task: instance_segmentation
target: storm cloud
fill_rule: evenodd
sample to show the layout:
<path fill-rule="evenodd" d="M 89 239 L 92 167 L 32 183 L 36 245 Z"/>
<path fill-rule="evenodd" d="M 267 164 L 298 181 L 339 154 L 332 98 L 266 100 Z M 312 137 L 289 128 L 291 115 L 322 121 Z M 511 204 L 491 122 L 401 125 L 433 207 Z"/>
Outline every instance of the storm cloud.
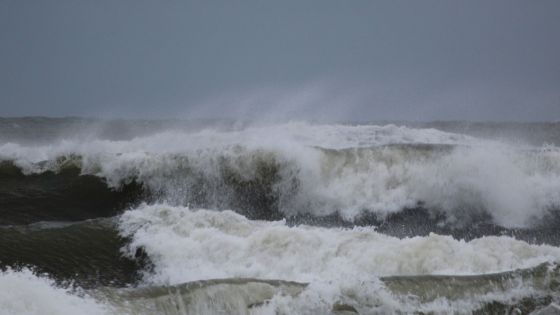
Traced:
<path fill-rule="evenodd" d="M 0 116 L 42 115 L 47 116 L 68 116 L 148 117 L 349 120 L 560 120 L 560 2 L 553 0 L 529 1 L 510 0 L 442 1 L 221 1 L 73 0 L 39 1 L 0 0 Z"/>

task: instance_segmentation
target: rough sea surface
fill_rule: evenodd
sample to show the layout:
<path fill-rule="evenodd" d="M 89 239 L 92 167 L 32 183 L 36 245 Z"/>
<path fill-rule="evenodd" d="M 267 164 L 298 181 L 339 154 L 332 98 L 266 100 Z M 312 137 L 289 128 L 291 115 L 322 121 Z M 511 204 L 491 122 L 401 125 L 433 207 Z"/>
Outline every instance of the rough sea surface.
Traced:
<path fill-rule="evenodd" d="M 560 123 L 469 123 L 465 122 L 338 124 L 296 122 L 272 124 L 222 121 L 108 121 L 78 118 L 0 118 L 0 314 L 35 314 L 452 314 L 530 314 L 560 301 L 560 133 Z"/>

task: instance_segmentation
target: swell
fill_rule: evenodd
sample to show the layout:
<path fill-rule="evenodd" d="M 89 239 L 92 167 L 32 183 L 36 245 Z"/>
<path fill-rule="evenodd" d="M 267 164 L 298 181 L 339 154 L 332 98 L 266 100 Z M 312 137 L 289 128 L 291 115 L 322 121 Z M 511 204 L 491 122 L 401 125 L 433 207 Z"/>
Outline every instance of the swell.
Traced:
<path fill-rule="evenodd" d="M 431 233 L 425 237 L 396 238 L 380 233 L 372 227 L 358 227 L 349 229 L 302 226 L 288 226 L 285 221 L 270 222 L 250 220 L 231 211 L 193 210 L 181 207 L 170 207 L 166 205 L 152 205 L 125 212 L 120 218 L 120 230 L 123 236 L 130 237 L 131 241 L 124 251 L 133 258 L 140 247 L 154 263 L 154 270 L 147 275 L 150 282 L 162 284 L 232 276 L 307 281 L 320 279 L 335 280 L 363 279 L 373 276 L 447 273 L 462 274 L 474 274 L 526 267 L 547 261 L 558 261 L 560 253 L 557 247 L 546 245 L 533 245 L 508 237 L 482 237 L 469 242 Z"/>
<path fill-rule="evenodd" d="M 113 219 L 109 218 L 84 221 L 80 222 L 42 222 L 29 225 L 9 226 L 0 226 L 0 269 L 30 267 L 37 273 L 46 273 L 59 282 L 69 282 L 82 287 L 96 287 L 100 285 L 122 286 L 134 283 L 139 279 L 138 271 L 147 266 L 147 259 L 140 250 L 134 258 L 122 256 L 121 250 L 128 241 L 119 235 Z"/>
<path fill-rule="evenodd" d="M 60 159 L 61 165 L 56 171 L 47 170 L 41 173 L 25 174 L 11 161 L 0 162 L 0 225 L 13 225 L 28 224 L 41 221 L 78 221 L 88 219 L 113 216 L 126 207 L 138 201 L 143 193 L 142 186 L 134 182 L 128 183 L 116 189 L 108 187 L 104 179 L 93 175 L 81 174 L 80 166 L 64 164 L 64 159 Z"/>
<path fill-rule="evenodd" d="M 324 222 L 328 224 L 386 224 L 410 217 L 411 211 L 420 214 L 430 227 L 440 225 L 459 230 L 483 224 L 511 229 L 540 228 L 558 216 L 560 201 L 560 156 L 555 149 L 522 150 L 502 147 L 461 146 L 446 144 L 420 144 L 416 143 L 338 149 L 304 146 L 291 151 L 247 147 L 239 145 L 174 153 L 137 152 L 109 154 L 68 154 L 37 162 L 17 160 L 3 162 L 0 166 L 0 201 L 6 205 L 4 220 L 20 223 L 51 219 L 72 220 L 114 215 L 127 206 L 145 202 L 164 202 L 169 204 L 221 210 L 232 209 L 252 219 L 275 220 L 286 218 L 294 222 Z"/>
<path fill-rule="evenodd" d="M 47 273 L 59 282 L 70 281 L 84 288 L 92 288 L 92 295 L 102 294 L 100 301 L 108 301 L 117 308 L 116 314 L 172 314 L 211 314 L 226 309 L 228 314 L 260 314 L 259 310 L 284 306 L 275 303 L 286 303 L 294 309 L 311 307 L 310 313 L 327 313 L 331 310 L 368 314 L 369 309 L 384 311 L 390 306 L 403 313 L 440 307 L 443 297 L 443 308 L 465 314 L 478 309 L 481 314 L 511 311 L 516 308 L 529 312 L 558 299 L 559 275 L 558 267 L 550 262 L 534 268 L 491 274 L 482 273 L 537 265 L 541 262 L 557 260 L 560 254 L 557 249 L 549 246 L 536 246 L 505 238 L 483 238 L 469 243 L 435 235 L 424 238 L 395 239 L 379 234 L 372 228 L 332 229 L 300 226 L 291 228 L 283 222 L 252 221 L 230 211 L 193 210 L 162 205 L 144 207 L 128 211 L 118 219 L 99 219 L 80 222 L 45 222 L 22 226 L 5 226 L 0 229 L 0 261 L 3 267 L 35 266 L 36 272 Z M 471 276 L 438 276 L 437 273 L 463 274 L 470 269 Z M 190 278 L 205 280 L 180 284 Z M 131 285 L 140 285 L 134 289 L 117 288 Z M 299 313 L 284 310 L 281 314 Z"/>
<path fill-rule="evenodd" d="M 33 275 L 29 270 L 0 272 L 0 289 L 13 293 L 0 295 L 3 314 L 135 314 L 139 315 L 158 314 L 176 315 L 193 314 L 334 314 L 448 314 L 554 314 L 558 307 L 553 303 L 558 301 L 558 275 L 556 266 L 544 264 L 533 268 L 494 274 L 467 276 L 421 276 L 383 277 L 376 281 L 361 281 L 358 293 L 347 290 L 329 294 L 328 282 L 322 284 L 328 287 L 323 290 L 317 284 L 267 279 L 233 278 L 204 280 L 164 286 L 150 286 L 134 288 L 101 288 L 85 291 L 72 291 L 56 285 L 48 277 Z M 368 285 L 372 289 L 360 295 L 360 290 L 367 290 Z"/>
<path fill-rule="evenodd" d="M 463 300 L 470 300 L 469 305 L 451 305 L 445 312 L 492 314 L 518 312 L 527 313 L 544 307 L 557 298 L 557 292 L 560 282 L 558 266 L 546 263 L 532 268 L 489 274 L 467 276 L 441 275 L 379 277 L 380 283 L 363 281 L 361 285 L 375 288 L 371 295 L 362 300 L 348 292 L 326 298 L 322 301 L 325 305 L 315 305 L 315 312 L 320 311 L 335 314 L 355 314 L 383 312 L 383 304 L 391 304 L 382 298 L 384 290 L 396 296 L 400 304 L 390 312 L 407 313 L 413 309 L 443 299 L 451 303 Z M 282 296 L 295 302 L 298 296 L 305 295 L 305 291 L 314 289 L 312 283 L 244 278 L 227 278 L 196 281 L 169 286 L 152 286 L 129 289 L 107 289 L 102 292 L 112 304 L 136 313 L 142 314 L 146 311 L 155 311 L 159 314 L 185 314 L 214 313 L 220 310 L 232 314 L 260 313 L 258 308 L 275 307 L 275 296 Z M 506 298 L 507 294 L 520 289 L 521 283 L 525 290 Z M 307 300 L 308 307 L 315 301 Z"/>
<path fill-rule="evenodd" d="M 53 149 L 41 149 L 37 155 L 51 157 L 40 161 L 27 160 L 21 157 L 4 162 L 2 176 L 8 179 L 4 192 L 4 199 L 18 206 L 18 189 L 29 189 L 23 194 L 44 202 L 69 193 L 68 203 L 89 200 L 82 205 L 87 209 L 100 208 L 113 211 L 129 202 L 164 202 L 172 204 L 215 209 L 233 209 L 251 218 L 271 220 L 309 215 L 316 217 L 339 215 L 344 221 L 352 222 L 371 216 L 383 219 L 406 209 L 423 208 L 429 210 L 432 216 L 444 216 L 446 225 L 459 227 L 481 222 L 487 222 L 510 228 L 530 227 L 546 221 L 547 216 L 555 214 L 560 205 L 560 152 L 555 148 L 515 148 L 502 145 L 410 144 L 397 143 L 370 147 L 330 148 L 292 144 L 280 147 L 249 146 L 235 143 L 213 147 L 182 148 L 176 152 L 154 152 L 139 150 L 145 144 L 141 142 L 129 152 L 119 152 L 118 148 L 124 148 L 125 144 L 111 143 L 111 151 L 68 153 L 66 146 L 61 155 L 52 154 Z M 102 198 L 91 198 L 89 191 L 102 192 Z"/>

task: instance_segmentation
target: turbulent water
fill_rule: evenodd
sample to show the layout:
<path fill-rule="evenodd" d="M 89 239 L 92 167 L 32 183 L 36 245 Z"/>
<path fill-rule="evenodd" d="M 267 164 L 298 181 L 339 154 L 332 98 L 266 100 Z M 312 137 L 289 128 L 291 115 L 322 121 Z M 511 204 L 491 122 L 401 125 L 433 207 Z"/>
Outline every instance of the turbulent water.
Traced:
<path fill-rule="evenodd" d="M 312 124 L 308 123 L 256 124 L 215 121 L 100 121 L 87 119 L 5 118 L 0 123 L 0 314 L 299 314 L 486 313 L 535 312 L 560 300 L 560 232 L 560 124 L 473 124 L 460 123 L 404 124 Z"/>

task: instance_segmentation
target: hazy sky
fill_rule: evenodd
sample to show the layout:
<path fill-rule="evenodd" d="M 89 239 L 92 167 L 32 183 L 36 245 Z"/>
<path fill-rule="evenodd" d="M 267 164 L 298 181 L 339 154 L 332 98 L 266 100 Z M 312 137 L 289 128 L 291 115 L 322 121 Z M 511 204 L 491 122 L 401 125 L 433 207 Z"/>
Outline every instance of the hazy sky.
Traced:
<path fill-rule="evenodd" d="M 41 115 L 55 116 L 74 115 L 128 117 L 196 117 L 341 120 L 422 120 L 445 119 L 489 120 L 560 120 L 560 0 L 493 0 L 325 1 L 277 1 L 67 0 L 0 0 L 0 116 Z"/>

